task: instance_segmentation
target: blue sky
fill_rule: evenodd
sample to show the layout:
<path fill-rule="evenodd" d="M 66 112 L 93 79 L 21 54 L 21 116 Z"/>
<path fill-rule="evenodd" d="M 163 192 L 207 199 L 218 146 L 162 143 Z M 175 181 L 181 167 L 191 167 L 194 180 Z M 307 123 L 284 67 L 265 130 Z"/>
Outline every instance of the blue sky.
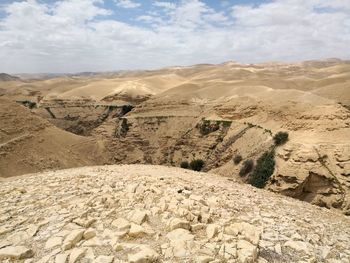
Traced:
<path fill-rule="evenodd" d="M 179 0 L 175 1 L 159 0 L 40 0 L 15 1 L 2 0 L 0 6 L 0 72 L 13 73 L 103 71 L 126 69 L 150 69 L 176 65 L 189 65 L 199 63 L 220 63 L 231 60 L 247 63 L 254 63 L 270 61 L 296 61 L 334 57 L 349 59 L 350 33 L 350 0 L 271 0 L 267 1 L 247 0 L 216 1 L 212 0 Z"/>

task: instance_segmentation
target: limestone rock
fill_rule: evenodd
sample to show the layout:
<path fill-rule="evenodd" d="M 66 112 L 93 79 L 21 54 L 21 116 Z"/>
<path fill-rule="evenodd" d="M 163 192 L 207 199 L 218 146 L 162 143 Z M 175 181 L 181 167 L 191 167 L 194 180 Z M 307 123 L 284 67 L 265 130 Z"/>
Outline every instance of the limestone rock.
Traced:
<path fill-rule="evenodd" d="M 92 238 L 96 236 L 96 231 L 93 229 L 90 228 L 86 230 L 83 234 L 83 238 L 87 240 Z"/>
<path fill-rule="evenodd" d="M 206 229 L 207 237 L 210 239 L 215 237 L 218 233 L 218 229 L 219 229 L 218 225 L 214 224 L 209 224 Z"/>
<path fill-rule="evenodd" d="M 132 223 L 130 229 L 128 233 L 129 236 L 134 237 L 136 238 L 141 237 L 148 234 L 147 233 L 147 232 L 142 226 Z"/>
<path fill-rule="evenodd" d="M 57 255 L 56 255 L 55 259 L 55 263 L 66 263 L 68 258 L 68 255 L 70 254 L 66 253 L 62 253 Z"/>
<path fill-rule="evenodd" d="M 62 243 L 62 237 L 50 237 L 52 238 L 48 239 L 45 245 L 45 249 L 51 249 L 55 247 L 60 246 Z"/>
<path fill-rule="evenodd" d="M 99 256 L 95 259 L 94 259 L 93 263 L 112 263 L 114 259 L 114 257 L 112 256 L 105 256 L 101 255 Z"/>
<path fill-rule="evenodd" d="M 257 259 L 258 253 L 258 247 L 250 243 L 245 240 L 238 240 L 237 245 L 237 250 L 238 262 L 241 263 L 253 263 Z"/>
<path fill-rule="evenodd" d="M 4 259 L 8 258 L 13 259 L 22 259 L 29 258 L 33 257 L 33 251 L 23 246 L 8 246 L 10 247 L 5 247 L 0 249 L 0 259 Z"/>
<path fill-rule="evenodd" d="M 144 211 L 139 210 L 135 210 L 133 211 L 132 211 L 129 218 L 130 220 L 131 221 L 135 223 L 140 225 L 141 224 L 147 220 L 148 216 L 146 212 Z"/>
<path fill-rule="evenodd" d="M 112 222 L 112 226 L 116 227 L 119 230 L 124 231 L 129 229 L 130 227 L 130 222 L 123 218 L 118 218 Z M 143 221 L 143 220 L 144 219 L 140 220 Z"/>
<path fill-rule="evenodd" d="M 172 219 L 171 219 L 168 225 L 170 230 L 174 230 L 178 228 L 181 228 L 189 230 L 190 228 L 190 223 L 187 221 L 182 219 L 176 218 Z"/>
<path fill-rule="evenodd" d="M 214 259 L 213 257 L 207 256 L 200 256 L 196 257 L 196 263 L 208 263 L 213 261 Z"/>
<path fill-rule="evenodd" d="M 74 263 L 78 261 L 79 259 L 83 257 L 86 251 L 86 249 L 78 248 L 74 248 L 69 256 L 69 258 L 68 263 Z"/>
<path fill-rule="evenodd" d="M 300 251 L 305 253 L 308 254 L 309 252 L 307 243 L 302 241 L 296 241 L 290 240 L 286 242 L 285 242 L 284 246 L 287 247 L 289 247 L 297 251 Z"/>
<path fill-rule="evenodd" d="M 73 230 L 65 239 L 62 246 L 63 250 L 66 250 L 71 248 L 75 246 L 75 244 L 81 240 L 85 231 L 86 230 L 80 229 L 75 229 L 77 230 Z"/>
<path fill-rule="evenodd" d="M 128 254 L 128 262 L 133 263 L 148 263 L 155 262 L 158 260 L 159 256 L 159 254 L 154 250 L 148 246 L 141 246 L 139 249 L 140 251 L 134 254 Z"/>

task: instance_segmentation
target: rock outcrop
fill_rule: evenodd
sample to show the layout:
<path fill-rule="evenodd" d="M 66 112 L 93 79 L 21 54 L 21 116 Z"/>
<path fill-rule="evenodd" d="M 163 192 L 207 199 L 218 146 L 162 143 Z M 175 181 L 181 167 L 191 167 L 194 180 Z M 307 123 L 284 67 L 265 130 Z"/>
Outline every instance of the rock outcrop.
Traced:
<path fill-rule="evenodd" d="M 50 172 L 17 178 L 8 179 L 0 183 L 0 259 L 4 262 L 133 262 L 233 262 L 241 263 L 258 262 L 349 262 L 350 232 L 350 220 L 342 214 L 249 186 L 240 184 L 219 176 L 187 171 L 182 169 L 158 166 L 124 165 L 80 168 Z"/>

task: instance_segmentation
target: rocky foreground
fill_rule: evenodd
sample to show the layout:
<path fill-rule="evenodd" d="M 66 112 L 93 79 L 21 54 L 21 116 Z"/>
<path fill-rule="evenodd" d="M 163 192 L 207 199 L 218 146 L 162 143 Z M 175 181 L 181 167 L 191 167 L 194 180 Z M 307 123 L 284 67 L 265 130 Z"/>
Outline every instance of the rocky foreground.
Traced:
<path fill-rule="evenodd" d="M 227 178 L 175 168 L 156 166 L 124 165 L 113 166 L 90 167 L 35 174 L 0 182 L 0 262 L 53 262 L 57 263 L 92 262 L 106 263 L 113 262 L 243 262 L 330 262 L 350 262 L 350 219 L 340 213 L 237 183 Z"/>

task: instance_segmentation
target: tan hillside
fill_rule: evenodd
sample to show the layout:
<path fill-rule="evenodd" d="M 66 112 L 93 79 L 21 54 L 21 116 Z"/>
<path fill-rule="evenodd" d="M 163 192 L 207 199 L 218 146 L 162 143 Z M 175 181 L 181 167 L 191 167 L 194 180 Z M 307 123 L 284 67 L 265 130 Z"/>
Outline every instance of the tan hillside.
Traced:
<path fill-rule="evenodd" d="M 108 155 L 105 150 L 103 142 L 89 138 L 76 135 L 57 128 L 45 120 L 33 114 L 26 108 L 1 97 L 0 99 L 0 176 L 5 177 L 17 175 L 30 172 L 35 172 L 40 171 L 98 164 L 102 164 L 108 161 Z"/>
<path fill-rule="evenodd" d="M 0 261 L 5 262 L 187 262 L 234 262 L 241 263 L 256 262 L 260 263 L 273 262 L 348 262 L 350 255 L 350 219 L 337 213 L 286 197 L 237 183 L 230 179 L 215 175 L 187 171 L 179 168 L 171 168 L 159 166 L 123 165 L 71 169 L 30 175 L 3 181 L 0 185 L 0 238 Z"/>

